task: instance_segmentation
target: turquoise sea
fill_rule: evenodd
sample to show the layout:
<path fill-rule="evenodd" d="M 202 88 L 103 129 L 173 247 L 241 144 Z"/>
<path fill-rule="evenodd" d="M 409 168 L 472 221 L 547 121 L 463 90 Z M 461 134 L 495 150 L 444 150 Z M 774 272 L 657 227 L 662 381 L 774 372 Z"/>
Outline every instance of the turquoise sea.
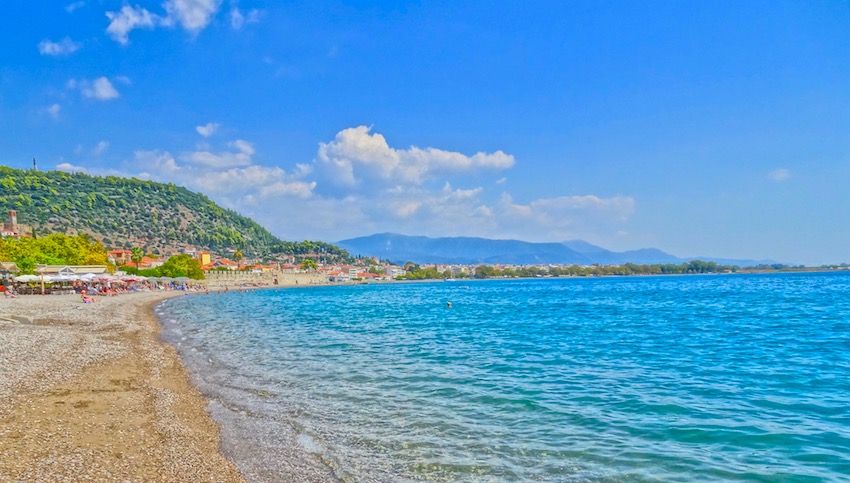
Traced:
<path fill-rule="evenodd" d="M 188 296 L 167 301 L 157 308 L 165 329 L 163 338 L 177 346 L 200 389 L 212 400 L 211 411 L 222 425 L 223 449 L 252 481 L 282 481 L 313 464 L 342 481 L 850 481 L 850 274 L 811 274 L 676 276 L 435 282 L 281 289 Z"/>

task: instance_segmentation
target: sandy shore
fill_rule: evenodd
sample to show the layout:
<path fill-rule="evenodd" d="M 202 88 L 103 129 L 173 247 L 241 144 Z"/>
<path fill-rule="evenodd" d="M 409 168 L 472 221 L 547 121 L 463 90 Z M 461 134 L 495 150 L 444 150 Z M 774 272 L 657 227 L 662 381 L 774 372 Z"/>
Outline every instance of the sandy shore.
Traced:
<path fill-rule="evenodd" d="M 17 299 L 0 299 L 0 407 L 0 481 L 107 481 L 244 481 L 236 469 L 219 451 L 219 429 L 205 410 L 207 402 L 193 386 L 174 349 L 158 339 L 160 327 L 149 309 L 155 302 L 181 293 L 162 292 L 132 294 L 100 299 L 94 304 L 82 304 L 78 296 L 23 296 Z"/>

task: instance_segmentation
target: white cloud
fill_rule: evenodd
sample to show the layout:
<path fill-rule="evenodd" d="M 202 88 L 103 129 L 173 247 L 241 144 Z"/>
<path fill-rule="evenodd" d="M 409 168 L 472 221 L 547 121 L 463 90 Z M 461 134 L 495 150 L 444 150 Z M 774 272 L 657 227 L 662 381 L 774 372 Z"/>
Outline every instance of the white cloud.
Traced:
<path fill-rule="evenodd" d="M 143 171 L 135 176 L 145 179 L 176 182 L 197 190 L 222 197 L 232 197 L 252 202 L 261 199 L 283 197 L 305 199 L 312 196 L 316 181 L 303 181 L 302 177 L 310 173 L 309 167 L 297 164 L 295 171 L 290 174 L 278 166 L 269 167 L 250 164 L 243 167 L 223 167 L 224 161 L 220 161 L 210 164 L 206 156 L 222 157 L 209 153 L 204 153 L 204 163 L 179 165 L 168 151 L 147 151 L 141 150 L 135 152 L 131 163 L 134 169 Z M 245 141 L 238 140 L 229 144 L 233 147 L 242 147 L 240 153 L 253 153 L 253 147 Z M 190 162 L 196 161 L 189 156 L 186 160 Z M 189 153 L 194 156 L 199 153 Z"/>
<path fill-rule="evenodd" d="M 70 13 L 74 12 L 76 10 L 85 6 L 85 2 L 83 1 L 77 1 L 69 4 L 65 7 L 66 11 Z"/>
<path fill-rule="evenodd" d="M 166 151 L 138 151 L 130 162 L 138 177 L 174 182 L 205 193 L 217 202 L 252 217 L 284 238 L 316 238 L 334 240 L 381 231 L 389 231 L 436 236 L 481 236 L 495 238 L 515 238 L 533 241 L 552 241 L 573 238 L 600 238 L 617 236 L 635 210 L 635 200 L 627 196 L 604 197 L 591 194 L 543 198 L 520 202 L 507 193 L 490 193 L 483 187 L 469 184 L 469 173 L 503 170 L 514 165 L 514 158 L 503 153 L 468 155 L 431 148 L 396 149 L 389 146 L 382 136 L 370 133 L 367 127 L 342 131 L 332 142 L 320 145 L 320 155 L 310 164 L 295 164 L 292 169 L 254 164 L 255 148 L 251 142 L 239 139 L 231 141 L 225 150 L 207 146 L 180 155 L 177 160 Z M 349 160 L 351 178 L 358 186 L 349 189 L 321 190 L 329 181 L 327 163 Z M 380 170 L 387 170 L 390 175 L 383 179 Z"/>
<path fill-rule="evenodd" d="M 132 30 L 140 28 L 148 29 L 152 29 L 162 22 L 162 18 L 137 5 L 134 8 L 126 4 L 117 12 L 106 12 L 106 16 L 111 21 L 106 30 L 107 34 L 120 44 L 125 45 L 129 42 L 128 35 Z"/>
<path fill-rule="evenodd" d="M 87 172 L 86 168 L 80 166 L 76 166 L 66 162 L 66 163 L 57 164 L 56 168 L 57 170 L 66 172 L 71 173 L 83 173 Z"/>
<path fill-rule="evenodd" d="M 167 0 L 164 5 L 168 15 L 166 22 L 176 21 L 185 29 L 193 33 L 197 33 L 211 23 L 213 18 L 221 6 L 221 0 Z"/>
<path fill-rule="evenodd" d="M 235 30 L 239 30 L 246 24 L 256 23 L 260 21 L 261 11 L 257 9 L 250 9 L 247 13 L 243 14 L 237 6 L 235 2 L 231 2 L 232 6 L 230 12 L 230 17 L 231 27 Z"/>
<path fill-rule="evenodd" d="M 161 15 L 152 12 L 138 5 L 132 6 L 125 4 L 119 11 L 105 13 L 111 22 L 106 30 L 108 35 L 120 44 L 125 45 L 129 43 L 129 33 L 133 30 L 142 28 L 151 30 L 160 27 L 171 27 L 178 26 L 194 35 L 210 25 L 221 7 L 222 0 L 167 0 L 161 5 L 165 12 Z M 256 10 L 250 10 L 246 16 L 236 10 L 239 16 L 239 20 L 235 20 L 231 15 L 231 24 L 238 22 L 240 28 L 244 23 L 255 22 L 259 20 L 260 12 Z"/>
<path fill-rule="evenodd" d="M 366 181 L 379 181 L 391 184 L 398 183 L 412 185 L 418 185 L 428 179 L 441 174 L 464 173 L 472 173 L 480 171 L 500 171 L 512 167 L 515 162 L 514 157 L 499 151 L 489 154 L 481 152 L 468 156 L 460 153 L 431 148 L 422 149 L 414 146 L 407 149 L 391 148 L 380 133 L 370 134 L 371 128 L 363 126 L 341 130 L 332 142 L 320 144 L 317 161 L 322 170 L 328 177 L 331 182 L 339 186 L 354 187 Z"/>
<path fill-rule="evenodd" d="M 538 199 L 526 204 L 516 203 L 510 194 L 504 193 L 494 208 L 494 212 L 498 220 L 501 231 L 517 237 L 528 239 L 529 235 L 534 236 L 546 235 L 548 239 L 561 239 L 587 236 L 602 231 L 609 233 L 616 230 L 619 225 L 629 219 L 635 210 L 635 201 L 632 197 L 620 196 L 605 198 L 594 195 L 566 196 Z"/>
<path fill-rule="evenodd" d="M 59 119 L 59 118 L 61 111 L 61 107 L 60 105 L 55 103 L 48 107 L 45 111 L 51 118 L 55 120 Z"/>
<path fill-rule="evenodd" d="M 768 175 L 769 179 L 775 182 L 782 182 L 788 180 L 791 176 L 790 170 L 784 168 L 780 168 L 770 172 Z"/>
<path fill-rule="evenodd" d="M 205 125 L 198 126 L 195 128 L 196 132 L 205 138 L 207 138 L 211 136 L 217 131 L 220 126 L 221 125 L 217 123 L 210 122 Z"/>
<path fill-rule="evenodd" d="M 138 177 L 145 179 L 154 179 L 147 171 L 151 171 L 157 174 L 157 179 L 165 181 L 178 181 L 180 173 L 184 171 L 182 167 L 178 166 L 176 161 L 170 153 L 166 151 L 152 150 L 138 150 L 134 152 L 134 159 L 132 163 L 135 168 L 144 170 Z"/>
<path fill-rule="evenodd" d="M 67 89 L 79 89 L 83 97 L 101 100 L 109 100 L 117 98 L 121 95 L 106 77 L 100 77 L 92 81 L 86 80 L 78 80 L 70 79 L 66 85 Z"/>
<path fill-rule="evenodd" d="M 92 153 L 95 156 L 99 156 L 105 152 L 108 148 L 110 144 L 106 141 L 101 140 L 103 141 L 98 142 L 96 146 L 93 148 Z"/>
<path fill-rule="evenodd" d="M 252 161 L 251 157 L 255 154 L 255 149 L 249 142 L 242 140 L 235 140 L 227 145 L 236 151 L 223 151 L 216 154 L 209 151 L 197 151 L 186 153 L 180 157 L 185 161 L 196 165 L 200 165 L 212 168 L 226 168 L 251 165 Z"/>
<path fill-rule="evenodd" d="M 58 42 L 53 42 L 47 39 L 42 40 L 38 45 L 39 52 L 43 55 L 48 55 L 57 57 L 60 56 L 65 56 L 75 52 L 81 48 L 82 44 L 77 42 L 72 41 L 69 37 L 66 37 Z"/>

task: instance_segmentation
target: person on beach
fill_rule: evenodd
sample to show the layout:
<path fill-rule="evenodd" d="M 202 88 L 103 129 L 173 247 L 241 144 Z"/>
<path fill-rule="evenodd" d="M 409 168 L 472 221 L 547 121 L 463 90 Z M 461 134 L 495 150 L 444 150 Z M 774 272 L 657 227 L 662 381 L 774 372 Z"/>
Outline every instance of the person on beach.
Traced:
<path fill-rule="evenodd" d="M 86 290 L 82 290 L 81 292 L 81 296 L 83 301 L 83 303 L 90 304 L 88 303 L 93 303 L 97 300 L 92 296 L 87 296 L 86 294 Z"/>

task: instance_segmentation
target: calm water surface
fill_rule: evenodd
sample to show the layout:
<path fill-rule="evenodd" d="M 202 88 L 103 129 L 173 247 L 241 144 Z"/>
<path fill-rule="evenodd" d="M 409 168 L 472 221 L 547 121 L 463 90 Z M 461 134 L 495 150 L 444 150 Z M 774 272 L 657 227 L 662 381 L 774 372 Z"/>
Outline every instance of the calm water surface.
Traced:
<path fill-rule="evenodd" d="M 287 444 L 283 435 L 294 434 L 298 450 L 330 467 L 337 478 L 347 481 L 847 481 L 850 474 L 850 274 L 790 274 L 473 281 L 288 289 L 192 296 L 167 301 L 158 308 L 165 327 L 164 338 L 177 346 L 202 390 L 226 409 L 230 417 L 220 416 L 226 445 L 237 446 L 247 440 L 270 454 Z M 245 473 L 267 463 L 234 456 Z M 274 468 L 268 470 L 258 481 L 275 481 Z"/>

